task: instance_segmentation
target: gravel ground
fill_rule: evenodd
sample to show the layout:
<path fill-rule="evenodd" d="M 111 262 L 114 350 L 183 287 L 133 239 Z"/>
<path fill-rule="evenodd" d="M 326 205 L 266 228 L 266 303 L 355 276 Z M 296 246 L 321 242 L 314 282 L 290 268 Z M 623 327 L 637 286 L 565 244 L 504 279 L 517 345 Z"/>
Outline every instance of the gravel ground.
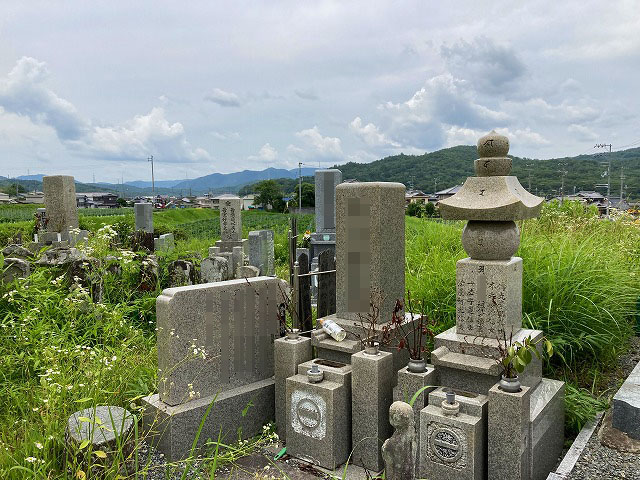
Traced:
<path fill-rule="evenodd" d="M 567 480 L 616 480 L 620 479 L 631 480 L 640 480 L 640 454 L 623 453 L 602 445 L 598 437 L 597 432 L 594 432 L 588 443 Z"/>
<path fill-rule="evenodd" d="M 568 478 L 572 480 L 586 480 L 595 479 L 600 480 L 617 479 L 640 480 L 640 454 L 623 453 L 602 445 L 596 430 L 590 439 L 577 462 L 571 474 Z M 632 337 L 630 349 L 619 358 L 619 373 L 611 381 L 609 387 L 611 397 L 615 394 L 621 384 L 628 376 L 640 360 L 640 337 Z"/>

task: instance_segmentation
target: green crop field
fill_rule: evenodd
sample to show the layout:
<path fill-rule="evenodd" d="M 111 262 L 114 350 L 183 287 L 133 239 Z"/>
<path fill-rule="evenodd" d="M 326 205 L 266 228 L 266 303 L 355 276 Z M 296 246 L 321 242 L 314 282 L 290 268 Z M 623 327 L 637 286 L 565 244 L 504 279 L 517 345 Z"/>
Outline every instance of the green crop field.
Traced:
<path fill-rule="evenodd" d="M 105 289 L 101 302 L 93 302 L 90 288 L 78 286 L 59 269 L 37 268 L 27 279 L 0 286 L 0 478 L 75 478 L 87 468 L 79 459 L 83 452 L 69 451 L 64 439 L 65 421 L 71 413 L 82 408 L 106 404 L 125 406 L 139 415 L 140 398 L 157 390 L 155 299 L 167 282 L 167 263 L 179 257 L 191 258 L 196 265 L 219 236 L 218 212 L 196 209 L 158 211 L 153 214 L 156 232 L 174 232 L 177 239 L 175 252 L 157 255 L 160 268 L 159 281 L 152 291 L 140 290 L 141 267 L 146 258 L 129 253 L 128 239 L 133 229 L 133 215 L 130 209 L 107 216 L 80 216 L 81 226 L 92 231 L 88 247 L 94 256 L 116 255 L 122 271 L 117 276 L 104 265 L 97 268 Z M 524 259 L 523 320 L 526 327 L 544 330 L 558 352 L 545 367 L 545 375 L 566 381 L 566 431 L 571 436 L 607 401 L 609 380 L 615 373 L 617 356 L 625 350 L 636 325 L 636 307 L 640 293 L 640 224 L 627 216 L 605 222 L 578 204 L 546 204 L 540 218 L 519 223 L 523 235 L 518 255 Z M 462 222 L 443 223 L 427 219 L 406 217 L 406 286 L 413 298 L 423 300 L 429 315 L 440 331 L 455 323 L 455 261 L 466 256 L 461 245 Z M 257 212 L 243 212 L 243 232 L 268 227 L 276 231 L 276 254 L 277 274 L 286 279 L 288 215 Z M 30 219 L 0 224 L 0 238 L 5 242 L 18 231 L 28 231 L 34 227 Z M 108 466 L 105 478 L 136 478 L 131 472 L 117 471 L 124 463 L 116 459 Z M 313 230 L 313 215 L 302 216 L 298 231 Z M 245 446 L 228 452 L 247 452 L 255 442 Z M 269 433 L 254 441 L 267 442 Z M 217 457 L 213 469 L 224 460 Z"/>

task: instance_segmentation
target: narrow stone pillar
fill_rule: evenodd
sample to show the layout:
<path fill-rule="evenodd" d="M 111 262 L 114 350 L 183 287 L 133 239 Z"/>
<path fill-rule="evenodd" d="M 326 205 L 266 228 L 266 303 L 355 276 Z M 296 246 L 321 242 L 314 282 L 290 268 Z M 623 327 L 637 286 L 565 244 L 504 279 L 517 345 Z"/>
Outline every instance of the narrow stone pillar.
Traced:
<path fill-rule="evenodd" d="M 44 199 L 46 210 L 46 216 L 48 220 L 46 230 L 49 232 L 64 232 L 69 230 L 69 228 L 79 228 L 76 194 L 74 176 L 56 175 L 54 176 L 44 176 L 42 180 L 44 193 Z"/>
<path fill-rule="evenodd" d="M 363 351 L 352 355 L 352 442 L 353 446 L 352 463 L 362 466 L 374 472 L 380 471 L 384 467 L 381 449 L 383 442 L 391 436 L 392 430 L 389 421 L 389 408 L 393 400 L 393 354 L 386 352 L 379 352 L 373 355 Z"/>
<path fill-rule="evenodd" d="M 285 441 L 287 426 L 290 421 L 287 417 L 286 400 L 286 378 L 296 375 L 299 364 L 312 360 L 312 352 L 311 339 L 307 337 L 298 337 L 294 339 L 286 337 L 276 339 L 274 343 L 275 367 L 275 410 L 276 422 L 279 438 Z"/>
<path fill-rule="evenodd" d="M 498 383 L 489 390 L 488 417 L 488 480 L 529 480 L 530 476 L 529 454 L 530 444 L 529 426 L 531 389 L 525 386 L 521 386 L 521 391 L 517 393 L 507 393 L 500 389 Z"/>
<path fill-rule="evenodd" d="M 134 204 L 135 228 L 136 231 L 143 231 L 149 233 L 153 233 L 154 229 L 153 224 L 153 206 L 151 203 L 142 202 Z"/>

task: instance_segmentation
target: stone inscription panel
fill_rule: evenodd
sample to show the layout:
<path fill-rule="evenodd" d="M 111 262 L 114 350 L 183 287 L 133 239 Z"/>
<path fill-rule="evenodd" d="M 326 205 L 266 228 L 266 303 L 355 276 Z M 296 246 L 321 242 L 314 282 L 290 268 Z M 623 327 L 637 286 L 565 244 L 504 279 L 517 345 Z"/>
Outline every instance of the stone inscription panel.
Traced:
<path fill-rule="evenodd" d="M 516 333 L 521 327 L 522 285 L 522 259 L 514 257 L 508 261 L 484 261 L 468 259 L 460 260 L 457 265 L 456 282 L 456 325 L 458 334 L 474 335 L 492 338 L 502 338 L 503 329 L 508 337 L 511 332 Z"/>
<path fill-rule="evenodd" d="M 370 274 L 371 262 L 371 248 L 370 241 L 371 229 L 370 225 L 371 205 L 369 201 L 364 198 L 347 198 L 347 227 L 346 231 L 347 245 L 347 312 L 369 312 L 371 282 Z"/>

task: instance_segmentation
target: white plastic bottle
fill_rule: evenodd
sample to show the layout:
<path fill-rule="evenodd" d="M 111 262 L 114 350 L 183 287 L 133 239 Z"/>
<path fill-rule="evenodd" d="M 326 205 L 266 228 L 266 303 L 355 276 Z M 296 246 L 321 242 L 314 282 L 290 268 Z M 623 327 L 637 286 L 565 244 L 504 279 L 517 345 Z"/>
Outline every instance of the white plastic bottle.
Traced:
<path fill-rule="evenodd" d="M 324 331 L 328 334 L 334 339 L 339 342 L 343 341 L 346 337 L 346 331 L 341 327 L 337 323 L 330 319 L 318 319 L 318 322 Z"/>

